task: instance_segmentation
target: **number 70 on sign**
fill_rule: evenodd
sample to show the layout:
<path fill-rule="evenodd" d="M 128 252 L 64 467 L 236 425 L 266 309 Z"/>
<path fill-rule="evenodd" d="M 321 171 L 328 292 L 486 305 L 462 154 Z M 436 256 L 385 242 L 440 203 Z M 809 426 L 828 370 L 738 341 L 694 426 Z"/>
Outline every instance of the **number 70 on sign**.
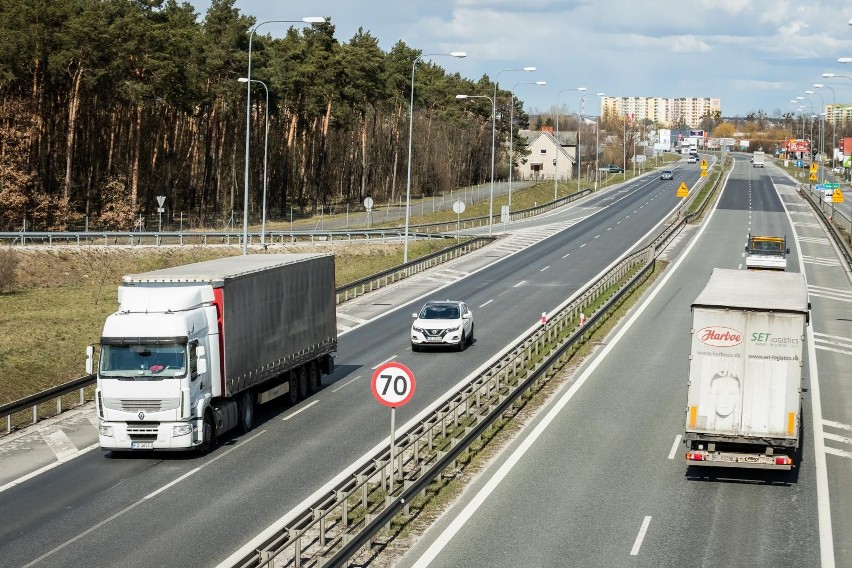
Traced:
<path fill-rule="evenodd" d="M 389 362 L 378 367 L 372 375 L 371 387 L 374 396 L 381 404 L 393 408 L 405 405 L 413 396 L 416 386 L 415 378 L 411 370 L 401 363 Z"/>

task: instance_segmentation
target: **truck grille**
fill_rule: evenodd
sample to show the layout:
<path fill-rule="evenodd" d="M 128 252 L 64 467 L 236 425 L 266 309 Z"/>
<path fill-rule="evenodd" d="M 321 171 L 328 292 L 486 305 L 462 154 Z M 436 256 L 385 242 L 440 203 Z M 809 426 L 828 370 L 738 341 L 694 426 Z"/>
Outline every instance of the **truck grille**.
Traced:
<path fill-rule="evenodd" d="M 104 407 L 111 410 L 116 410 L 128 412 L 133 412 L 143 410 L 146 412 L 157 412 L 178 409 L 180 405 L 180 398 L 168 399 L 124 399 L 104 398 L 103 403 Z"/>

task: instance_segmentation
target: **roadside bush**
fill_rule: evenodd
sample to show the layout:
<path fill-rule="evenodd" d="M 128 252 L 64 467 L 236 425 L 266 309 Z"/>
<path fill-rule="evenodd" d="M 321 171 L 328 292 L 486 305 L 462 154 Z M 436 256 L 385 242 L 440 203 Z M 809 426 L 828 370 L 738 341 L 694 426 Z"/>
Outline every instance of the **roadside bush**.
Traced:
<path fill-rule="evenodd" d="M 10 247 L 0 247 L 0 293 L 14 290 L 16 282 L 16 270 L 18 265 L 19 259 L 14 250 Z"/>

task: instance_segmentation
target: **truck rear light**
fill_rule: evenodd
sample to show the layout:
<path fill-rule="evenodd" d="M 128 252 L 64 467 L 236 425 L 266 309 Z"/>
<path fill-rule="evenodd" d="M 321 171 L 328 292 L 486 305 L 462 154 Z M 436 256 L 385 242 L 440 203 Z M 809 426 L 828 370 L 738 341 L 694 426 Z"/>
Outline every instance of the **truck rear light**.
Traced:
<path fill-rule="evenodd" d="M 687 460 L 694 461 L 704 461 L 704 456 L 702 453 L 694 452 L 687 452 L 686 457 Z"/>
<path fill-rule="evenodd" d="M 792 463 L 792 459 L 788 456 L 777 456 L 775 459 L 775 464 L 778 465 L 791 465 Z"/>

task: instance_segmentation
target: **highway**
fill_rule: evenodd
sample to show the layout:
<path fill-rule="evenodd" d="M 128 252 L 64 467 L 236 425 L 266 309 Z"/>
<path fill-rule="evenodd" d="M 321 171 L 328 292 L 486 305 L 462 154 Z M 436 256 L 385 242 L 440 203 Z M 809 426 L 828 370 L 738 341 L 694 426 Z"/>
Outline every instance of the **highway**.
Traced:
<path fill-rule="evenodd" d="M 248 435 L 225 436 L 220 447 L 204 458 L 179 454 L 143 454 L 124 459 L 95 450 L 0 492 L 0 514 L 4 519 L 0 534 L 4 566 L 66 566 L 70 565 L 137 566 L 214 565 L 353 465 L 388 436 L 388 413 L 373 400 L 368 383 L 373 367 L 392 358 L 408 365 L 419 379 L 416 398 L 398 412 L 397 423 L 403 426 L 534 323 L 540 313 L 559 304 L 657 226 L 676 206 L 675 188 L 684 179 L 691 187 L 698 178 L 698 165 L 675 167 L 675 180 L 665 182 L 652 175 L 600 194 L 564 211 L 567 218 L 583 219 L 573 224 L 551 214 L 546 222 L 572 225 L 563 231 L 445 287 L 435 297 L 464 299 L 475 313 L 476 343 L 463 353 L 441 352 L 411 353 L 407 336 L 411 313 L 421 306 L 424 298 L 398 300 L 398 305 L 379 307 L 384 313 L 340 336 L 336 373 L 325 379 L 323 391 L 293 408 L 274 403 L 259 413 L 259 424 Z"/>
<path fill-rule="evenodd" d="M 773 168 L 754 173 L 747 162 L 738 162 L 716 208 L 680 257 L 646 296 L 638 309 L 603 342 L 605 346 L 587 362 L 462 497 L 397 565 L 406 568 L 444 567 L 549 566 L 852 566 L 849 484 L 852 480 L 852 398 L 841 367 L 852 355 L 849 299 L 852 285 L 807 205 L 796 196 L 795 185 Z M 747 232 L 786 234 L 792 242 L 788 270 L 806 272 L 813 307 L 803 404 L 804 433 L 799 466 L 790 473 L 686 467 L 679 435 L 683 434 L 692 304 L 714 267 L 742 268 Z"/>

